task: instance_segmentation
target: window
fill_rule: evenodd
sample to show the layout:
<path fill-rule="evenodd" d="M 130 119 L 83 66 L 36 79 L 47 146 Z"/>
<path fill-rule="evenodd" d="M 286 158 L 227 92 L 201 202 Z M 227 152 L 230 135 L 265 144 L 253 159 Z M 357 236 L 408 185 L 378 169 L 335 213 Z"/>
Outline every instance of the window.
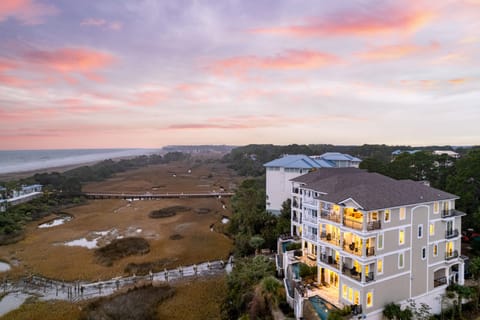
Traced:
<path fill-rule="evenodd" d="M 346 299 L 347 299 L 347 294 L 348 290 L 346 285 L 344 285 L 342 286 L 343 298 Z"/>
<path fill-rule="evenodd" d="M 387 208 L 384 212 L 384 222 L 390 222 L 390 210 L 388 209 Z"/>
<path fill-rule="evenodd" d="M 399 245 L 403 245 L 405 242 L 405 230 L 401 229 L 403 230 L 399 230 Z"/>
<path fill-rule="evenodd" d="M 419 239 L 423 237 L 423 225 L 418 225 L 418 231 L 417 235 Z"/>
<path fill-rule="evenodd" d="M 348 300 L 351 302 L 353 302 L 353 290 L 352 288 L 348 288 Z"/>
<path fill-rule="evenodd" d="M 353 303 L 359 305 L 360 303 L 359 291 L 355 290 L 354 295 L 354 299 Z"/>
<path fill-rule="evenodd" d="M 377 274 L 383 274 L 383 259 L 378 259 L 377 262 Z"/>
<path fill-rule="evenodd" d="M 402 207 L 401 209 L 400 207 L 399 215 L 399 219 L 401 220 L 405 220 L 406 218 L 406 208 Z"/>
<path fill-rule="evenodd" d="M 372 307 L 373 305 L 373 294 L 372 292 L 368 292 L 366 297 L 367 307 Z"/>
<path fill-rule="evenodd" d="M 379 250 L 383 249 L 383 233 L 379 233 L 381 234 L 378 234 L 377 242 L 377 246 Z"/>
<path fill-rule="evenodd" d="M 434 223 L 431 223 L 430 226 L 430 236 L 433 236 L 435 233 L 435 227 Z"/>
<path fill-rule="evenodd" d="M 426 247 L 423 247 L 421 253 L 422 260 L 425 260 L 426 258 Z"/>
<path fill-rule="evenodd" d="M 438 246 L 439 245 L 435 244 L 433 246 L 433 256 L 437 256 L 438 254 Z"/>
<path fill-rule="evenodd" d="M 439 213 L 439 202 L 434 202 L 434 213 L 437 214 Z"/>
<path fill-rule="evenodd" d="M 398 268 L 400 269 L 404 268 L 404 253 L 402 252 L 403 253 L 399 253 L 398 260 Z"/>

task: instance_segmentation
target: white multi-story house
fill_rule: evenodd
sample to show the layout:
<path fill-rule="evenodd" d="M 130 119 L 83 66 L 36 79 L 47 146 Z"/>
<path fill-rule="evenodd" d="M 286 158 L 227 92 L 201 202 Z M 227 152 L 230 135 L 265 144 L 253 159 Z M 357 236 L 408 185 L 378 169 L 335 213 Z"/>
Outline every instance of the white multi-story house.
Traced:
<path fill-rule="evenodd" d="M 392 302 L 403 304 L 413 298 L 417 303 L 424 302 L 430 305 L 433 313 L 440 313 L 442 297 L 449 283 L 456 282 L 463 284 L 464 264 L 460 256 L 461 248 L 460 230 L 462 213 L 454 209 L 457 196 L 411 180 L 397 180 L 378 174 L 352 168 L 324 168 L 292 179 L 292 235 L 301 239 L 302 257 L 298 258 L 286 251 L 282 265 L 287 278 L 292 276 L 295 265 L 301 261 L 318 267 L 317 284 L 308 289 L 287 287 L 289 301 L 294 308 L 297 318 L 301 317 L 305 303 L 318 304 L 319 299 L 337 307 L 352 305 L 355 313 L 366 319 L 381 319 L 384 306 Z"/>
<path fill-rule="evenodd" d="M 280 212 L 283 202 L 290 198 L 291 194 L 291 184 L 290 180 L 294 178 L 320 168 L 327 167 L 333 167 L 333 164 L 330 163 L 323 160 L 315 160 L 305 155 L 287 155 L 269 162 L 263 165 L 266 169 L 266 207 L 267 211 L 277 214 Z"/>
<path fill-rule="evenodd" d="M 266 210 L 278 215 L 282 207 L 282 203 L 286 200 L 290 198 L 292 184 L 290 180 L 306 173 L 322 168 L 345 167 L 358 167 L 361 160 L 346 154 L 336 153 L 326 153 L 319 156 L 293 155 L 287 155 L 264 164 L 266 171 Z"/>

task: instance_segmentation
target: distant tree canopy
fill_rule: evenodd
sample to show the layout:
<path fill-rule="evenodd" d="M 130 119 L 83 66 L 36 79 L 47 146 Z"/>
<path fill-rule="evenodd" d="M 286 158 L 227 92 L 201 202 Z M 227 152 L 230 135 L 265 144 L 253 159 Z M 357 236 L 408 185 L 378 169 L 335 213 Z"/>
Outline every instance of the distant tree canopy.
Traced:
<path fill-rule="evenodd" d="M 393 151 L 398 150 L 407 150 L 416 149 L 430 152 L 434 150 L 443 149 L 450 149 L 450 146 L 429 146 L 425 147 L 397 146 L 377 145 L 345 146 L 339 146 L 327 144 L 318 144 L 300 145 L 296 144 L 283 146 L 268 144 L 264 145 L 254 144 L 235 148 L 228 154 L 224 156 L 223 161 L 229 163 L 230 168 L 236 170 L 239 175 L 246 176 L 260 176 L 264 174 L 265 170 L 263 164 L 286 154 L 320 155 L 326 152 L 337 152 L 346 153 L 364 159 L 373 159 L 382 163 L 387 163 L 391 160 Z M 469 150 L 460 148 L 455 150 L 461 154 L 465 153 Z"/>

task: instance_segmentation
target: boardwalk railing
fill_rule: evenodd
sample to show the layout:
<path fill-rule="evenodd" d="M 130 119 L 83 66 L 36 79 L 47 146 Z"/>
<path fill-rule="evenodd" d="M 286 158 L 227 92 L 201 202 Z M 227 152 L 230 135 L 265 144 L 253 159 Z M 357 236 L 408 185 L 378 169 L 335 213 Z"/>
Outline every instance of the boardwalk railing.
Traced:
<path fill-rule="evenodd" d="M 4 281 L 1 287 L 4 293 L 16 292 L 20 291 L 29 294 L 42 296 L 42 300 L 53 300 L 51 299 L 74 301 L 84 300 L 104 296 L 108 296 L 125 287 L 132 286 L 143 283 L 166 282 L 178 280 L 187 277 L 199 277 L 213 275 L 225 272 L 230 272 L 233 265 L 233 258 L 231 257 L 226 263 L 222 260 L 191 265 L 163 271 L 140 276 L 119 277 L 103 281 L 92 282 L 80 281 L 68 282 L 51 279 L 35 275 L 25 278 L 15 283 L 11 283 Z"/>

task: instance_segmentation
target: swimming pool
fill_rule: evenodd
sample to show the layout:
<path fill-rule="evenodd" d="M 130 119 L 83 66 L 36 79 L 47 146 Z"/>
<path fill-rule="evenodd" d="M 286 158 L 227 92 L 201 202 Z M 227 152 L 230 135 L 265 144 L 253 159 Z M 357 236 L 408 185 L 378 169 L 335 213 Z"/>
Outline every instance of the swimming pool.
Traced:
<path fill-rule="evenodd" d="M 294 263 L 296 264 L 292 264 L 292 269 L 295 276 L 295 279 L 300 279 L 299 270 L 300 272 L 299 267 L 300 267 L 299 263 Z"/>
<path fill-rule="evenodd" d="M 329 311 L 339 309 L 327 301 L 321 298 L 321 297 L 317 295 L 309 298 L 309 300 L 317 313 L 322 320 L 327 320 L 328 316 Z"/>
<path fill-rule="evenodd" d="M 284 253 L 288 250 L 286 250 L 288 245 L 293 241 L 284 241 L 286 242 L 282 242 L 282 248 L 283 252 L 281 253 Z"/>

